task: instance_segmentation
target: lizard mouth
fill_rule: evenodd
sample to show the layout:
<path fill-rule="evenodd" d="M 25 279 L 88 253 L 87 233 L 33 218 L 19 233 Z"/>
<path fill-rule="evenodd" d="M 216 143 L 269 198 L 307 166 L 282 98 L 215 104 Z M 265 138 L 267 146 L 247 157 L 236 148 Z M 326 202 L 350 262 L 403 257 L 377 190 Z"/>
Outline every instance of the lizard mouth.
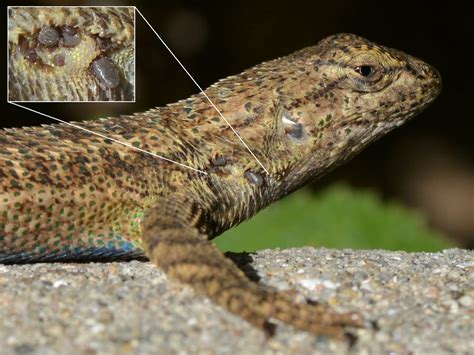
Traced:
<path fill-rule="evenodd" d="M 354 128 L 363 125 L 374 125 L 378 126 L 383 124 L 385 126 L 396 127 L 401 125 L 409 119 L 415 116 L 424 110 L 437 96 L 437 94 L 427 95 L 421 101 L 419 94 L 414 93 L 409 96 L 411 97 L 406 97 L 402 106 L 399 100 L 394 100 L 387 102 L 380 108 L 375 110 L 373 109 L 363 111 L 351 114 L 352 118 L 340 123 L 339 128 Z"/>
<path fill-rule="evenodd" d="M 348 140 L 353 142 L 360 141 L 354 149 L 354 153 L 358 151 L 368 144 L 374 141 L 386 133 L 400 126 L 423 111 L 439 94 L 441 90 L 441 81 L 438 73 L 432 81 L 420 86 L 418 90 L 404 96 L 403 101 L 397 100 L 393 100 L 386 102 L 382 106 L 377 109 L 370 109 L 360 112 L 352 113 L 350 118 L 340 123 L 337 128 L 341 135 L 346 135 Z"/>
<path fill-rule="evenodd" d="M 359 113 L 359 117 L 347 123 L 350 125 L 353 124 L 358 125 L 362 122 L 366 122 L 370 120 L 378 126 L 384 125 L 388 128 L 397 127 L 401 125 L 424 110 L 428 106 L 438 97 L 441 92 L 442 84 L 441 77 L 438 71 L 433 67 L 420 61 L 418 66 L 422 68 L 417 71 L 415 85 L 419 87 L 410 93 L 396 99 L 386 102 L 377 110 L 369 110 Z M 366 117 L 366 115 L 375 113 L 376 119 Z"/>

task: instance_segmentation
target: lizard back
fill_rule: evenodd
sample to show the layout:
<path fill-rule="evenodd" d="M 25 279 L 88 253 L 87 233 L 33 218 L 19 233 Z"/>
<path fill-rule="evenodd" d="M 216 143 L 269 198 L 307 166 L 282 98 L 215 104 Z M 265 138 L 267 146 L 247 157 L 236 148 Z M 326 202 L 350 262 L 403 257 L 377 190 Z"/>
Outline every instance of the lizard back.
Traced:
<path fill-rule="evenodd" d="M 436 70 L 419 60 L 396 50 L 374 44 L 358 36 L 343 34 L 327 38 L 316 45 L 262 64 L 220 81 L 208 88 L 206 92 L 267 168 L 267 176 L 201 93 L 167 106 L 132 115 L 80 123 L 85 128 L 206 172 L 204 175 L 63 124 L 0 131 L 0 262 L 27 262 L 31 261 L 142 257 L 141 224 L 145 210 L 167 196 L 186 195 L 199 202 L 194 209 L 202 211 L 198 228 L 210 238 L 250 217 L 266 206 L 344 162 L 373 141 L 418 113 L 438 95 L 442 83 Z"/>

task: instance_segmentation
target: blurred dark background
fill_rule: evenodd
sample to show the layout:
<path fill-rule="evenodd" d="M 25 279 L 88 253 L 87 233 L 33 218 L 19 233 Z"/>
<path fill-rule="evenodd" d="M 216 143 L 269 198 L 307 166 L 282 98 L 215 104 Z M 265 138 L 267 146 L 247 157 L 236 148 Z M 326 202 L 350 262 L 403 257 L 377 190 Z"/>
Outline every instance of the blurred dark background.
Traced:
<path fill-rule="evenodd" d="M 473 99 L 473 80 L 474 17 L 471 9 L 453 1 L 440 6 L 433 2 L 353 1 L 247 1 L 157 1 L 156 3 L 141 1 L 31 1 L 27 3 L 10 1 L 6 5 L 135 5 L 155 27 L 202 87 L 206 87 L 221 78 L 241 71 L 262 61 L 285 55 L 306 46 L 313 45 L 326 36 L 341 32 L 356 33 L 378 43 L 399 49 L 425 60 L 439 70 L 443 79 L 443 93 L 427 110 L 411 122 L 374 144 L 348 164 L 332 173 L 313 186 L 314 190 L 323 188 L 333 181 L 342 180 L 356 187 L 371 187 L 386 199 L 395 200 L 420 210 L 432 227 L 455 239 L 462 246 L 474 248 L 474 208 L 473 113 L 468 111 Z M 134 112 L 169 103 L 196 93 L 197 89 L 137 14 L 137 101 L 133 104 L 28 104 L 33 108 L 65 120 L 79 120 Z M 7 104 L 5 92 L 0 127 L 19 127 L 53 122 L 46 118 L 25 111 Z"/>

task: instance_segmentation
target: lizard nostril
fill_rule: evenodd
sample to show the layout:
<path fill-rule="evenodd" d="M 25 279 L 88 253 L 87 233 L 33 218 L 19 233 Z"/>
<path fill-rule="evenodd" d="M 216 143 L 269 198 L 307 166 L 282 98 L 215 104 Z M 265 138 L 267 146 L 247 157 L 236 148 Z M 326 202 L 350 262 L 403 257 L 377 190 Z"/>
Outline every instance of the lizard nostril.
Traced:
<path fill-rule="evenodd" d="M 413 75 L 419 80 L 426 81 L 431 86 L 435 88 L 439 91 L 441 90 L 441 78 L 440 74 L 437 69 L 430 65 L 418 60 L 410 61 L 410 63 L 406 63 L 405 68 L 408 71 Z"/>
<path fill-rule="evenodd" d="M 438 91 L 441 91 L 442 85 L 442 79 L 440 74 L 438 70 L 432 67 L 434 75 L 434 80 L 438 89 Z"/>

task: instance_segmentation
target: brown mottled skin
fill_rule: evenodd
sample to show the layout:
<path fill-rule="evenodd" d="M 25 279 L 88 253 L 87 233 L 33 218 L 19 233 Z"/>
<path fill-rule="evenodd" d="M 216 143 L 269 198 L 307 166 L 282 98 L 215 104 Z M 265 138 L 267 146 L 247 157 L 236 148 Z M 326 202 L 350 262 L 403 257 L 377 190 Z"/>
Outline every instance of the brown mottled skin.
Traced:
<path fill-rule="evenodd" d="M 134 97 L 134 7 L 56 7 L 8 7 L 8 48 L 9 100 L 14 101 L 133 101 Z M 94 74 L 94 64 L 105 60 L 110 61 L 119 79 L 115 87 L 109 87 Z M 40 34 L 45 29 L 49 29 L 59 34 L 60 38 L 56 44 L 49 46 L 42 43 Z M 68 43 L 61 33 L 67 30 L 72 31 L 75 41 Z"/>
<path fill-rule="evenodd" d="M 78 124 L 87 128 L 207 172 L 207 176 L 64 125 L 5 130 L 0 132 L 0 260 L 11 262 L 23 261 L 93 259 L 102 256 L 90 251 L 99 239 L 111 248 L 105 259 L 118 257 L 123 239 L 131 241 L 171 278 L 190 285 L 197 291 L 258 327 L 270 331 L 269 319 L 274 318 L 310 332 L 342 338 L 345 326 L 362 326 L 361 318 L 354 314 L 337 314 L 327 306 L 299 303 L 288 293 L 280 293 L 252 282 L 209 241 L 217 235 L 252 216 L 263 208 L 346 161 L 368 144 L 416 115 L 438 95 L 441 85 L 440 77 L 436 70 L 419 60 L 398 51 L 377 45 L 355 35 L 341 34 L 326 38 L 316 45 L 275 60 L 260 64 L 238 75 L 227 77 L 205 91 L 240 134 L 270 173 L 265 173 L 200 93 L 180 102 L 133 115 Z"/>

